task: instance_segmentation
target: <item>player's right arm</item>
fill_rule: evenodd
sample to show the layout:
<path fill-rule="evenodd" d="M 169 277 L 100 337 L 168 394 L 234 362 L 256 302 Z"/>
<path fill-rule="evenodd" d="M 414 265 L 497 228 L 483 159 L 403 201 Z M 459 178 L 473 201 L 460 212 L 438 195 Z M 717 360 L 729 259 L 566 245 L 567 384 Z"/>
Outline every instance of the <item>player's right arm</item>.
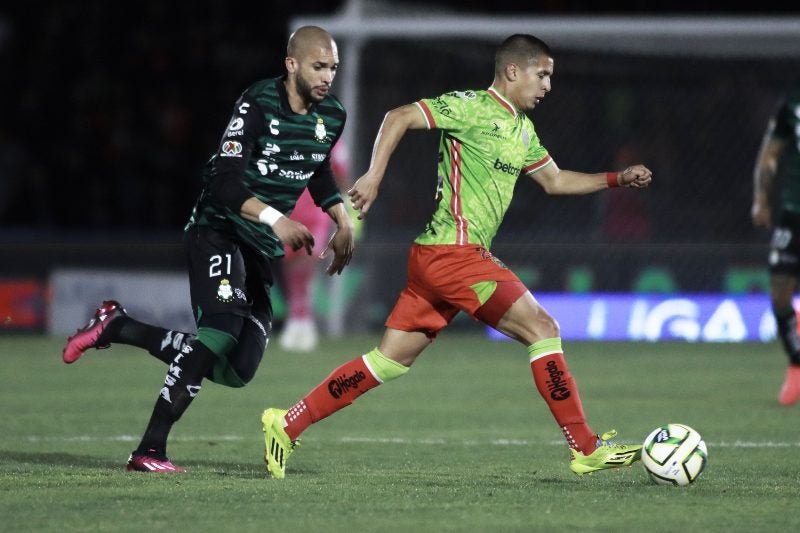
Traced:
<path fill-rule="evenodd" d="M 751 209 L 751 218 L 755 226 L 769 228 L 772 223 L 772 217 L 770 200 L 779 159 L 788 141 L 775 135 L 776 121 L 774 116 L 770 121 L 764 135 L 756 160 L 753 178 L 753 201 Z"/>
<path fill-rule="evenodd" d="M 366 173 L 356 180 L 353 186 L 347 191 L 353 207 L 360 212 L 357 219 L 363 219 L 367 214 L 376 197 L 390 159 L 400 141 L 409 129 L 428 129 L 428 124 L 419 107 L 415 104 L 409 104 L 391 110 L 385 116 L 375 140 L 370 165 Z"/>

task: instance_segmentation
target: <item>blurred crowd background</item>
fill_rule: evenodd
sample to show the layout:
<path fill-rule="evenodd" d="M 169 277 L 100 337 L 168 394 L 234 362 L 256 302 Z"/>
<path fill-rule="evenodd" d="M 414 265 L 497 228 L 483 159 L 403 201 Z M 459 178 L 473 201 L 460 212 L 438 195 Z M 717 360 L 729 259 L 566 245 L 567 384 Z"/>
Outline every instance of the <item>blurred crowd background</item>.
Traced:
<path fill-rule="evenodd" d="M 347 5 L 345 1 L 191 2 L 145 0 L 123 3 L 36 0 L 0 7 L 0 65 L 2 69 L 0 135 L 0 276 L 25 273 L 44 279 L 53 266 L 85 263 L 182 269 L 182 259 L 175 249 L 199 188 L 199 172 L 216 147 L 239 93 L 254 80 L 281 75 L 291 17 L 333 14 Z M 631 291 L 634 273 L 664 266 L 670 272 L 664 290 L 721 290 L 731 266 L 762 271 L 767 234 L 752 228 L 749 217 L 754 158 L 769 116 L 782 92 L 800 85 L 800 57 L 716 57 L 621 53 L 555 47 L 556 65 L 553 91 L 532 115 L 541 139 L 561 167 L 585 171 L 620 169 L 642 161 L 654 171 L 656 181 L 644 195 L 620 191 L 578 198 L 546 198 L 540 189 L 521 179 L 518 195 L 497 238 L 495 253 L 526 275 L 532 289 Z M 366 43 L 361 59 L 359 119 L 350 148 L 354 177 L 365 168 L 380 119 L 389 108 L 450 90 L 489 87 L 496 39 L 385 39 Z M 404 141 L 390 169 L 380 201 L 365 228 L 359 263 L 366 273 L 403 266 L 408 243 L 421 229 L 433 206 L 437 134 L 420 132 Z M 763 2 L 756 8 L 720 6 L 715 2 L 623 2 L 610 3 L 542 1 L 534 3 L 425 0 L 381 3 L 383 9 L 417 13 L 436 12 L 536 16 L 611 14 L 654 16 L 790 15 L 792 11 Z M 396 283 L 381 283 L 371 295 L 389 302 L 404 280 L 399 269 Z M 343 71 L 350 60 L 346 44 L 341 51 Z M 125 243 L 139 246 L 133 253 Z"/>

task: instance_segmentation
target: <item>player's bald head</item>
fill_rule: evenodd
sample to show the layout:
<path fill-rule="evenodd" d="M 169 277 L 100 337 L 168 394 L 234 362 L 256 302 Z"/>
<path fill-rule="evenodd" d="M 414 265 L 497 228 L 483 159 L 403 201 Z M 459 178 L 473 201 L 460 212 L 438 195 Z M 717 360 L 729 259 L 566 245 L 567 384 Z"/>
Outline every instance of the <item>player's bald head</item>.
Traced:
<path fill-rule="evenodd" d="M 325 30 L 317 26 L 304 26 L 299 28 L 294 32 L 290 36 L 287 47 L 287 56 L 299 59 L 316 50 L 327 50 L 336 51 L 336 44 L 331 35 Z"/>
<path fill-rule="evenodd" d="M 511 63 L 523 67 L 534 62 L 542 55 L 552 58 L 552 54 L 547 44 L 543 41 L 531 35 L 523 34 L 514 34 L 504 40 L 498 48 L 495 55 L 495 71 L 496 75 L 502 74 L 506 66 Z"/>

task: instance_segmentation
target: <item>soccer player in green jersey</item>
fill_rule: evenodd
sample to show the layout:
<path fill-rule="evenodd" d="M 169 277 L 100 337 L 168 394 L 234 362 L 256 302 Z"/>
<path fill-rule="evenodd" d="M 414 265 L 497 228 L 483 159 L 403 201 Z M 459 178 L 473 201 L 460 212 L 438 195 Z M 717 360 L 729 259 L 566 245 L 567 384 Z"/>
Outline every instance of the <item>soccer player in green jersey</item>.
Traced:
<path fill-rule="evenodd" d="M 184 247 L 187 255 L 192 306 L 197 324 L 197 336 L 135 321 L 116 300 L 104 301 L 88 324 L 67 340 L 62 357 L 67 364 L 77 361 L 88 348 L 106 348 L 114 342 L 142 347 L 170 366 L 142 440 L 127 462 L 128 471 L 157 472 L 183 472 L 169 460 L 166 453 L 169 431 L 199 392 L 204 378 L 229 387 L 242 387 L 252 379 L 262 358 L 271 329 L 272 309 L 270 296 L 274 261 L 283 255 L 283 245 L 311 254 L 314 238 L 306 226 L 289 218 L 299 196 L 307 188 L 315 204 L 329 215 L 338 227 L 321 256 L 334 252 L 327 274 L 340 274 L 353 254 L 353 225 L 332 175 L 329 154 L 343 131 L 346 115 L 343 106 L 329 91 L 339 63 L 336 43 L 326 31 L 313 25 L 299 28 L 288 40 L 285 76 L 255 82 L 240 95 L 216 153 L 209 159 L 203 174 L 203 187 L 184 232 Z"/>
<path fill-rule="evenodd" d="M 751 214 L 754 225 L 768 228 L 774 225 L 768 258 L 770 274 L 770 292 L 772 309 L 777 324 L 778 334 L 790 362 L 778 398 L 780 405 L 789 406 L 800 401 L 800 339 L 797 332 L 797 319 L 793 301 L 800 275 L 800 93 L 792 93 L 782 99 L 767 126 L 754 169 L 754 190 Z M 778 215 L 773 221 L 771 206 L 776 182 L 781 183 Z"/>
<path fill-rule="evenodd" d="M 370 167 L 348 192 L 354 207 L 365 217 L 375 201 L 390 156 L 408 129 L 441 129 L 438 206 L 424 232 L 416 238 L 409 255 L 408 282 L 386 322 L 387 329 L 378 347 L 340 366 L 289 410 L 269 408 L 262 415 L 268 471 L 275 477 L 284 478 L 286 461 L 299 435 L 310 425 L 332 414 L 374 387 L 405 374 L 414 361 L 460 310 L 489 325 L 526 346 L 535 385 L 561 428 L 571 452 L 570 469 L 579 474 L 628 465 L 639 458 L 641 445 L 611 445 L 614 429 L 599 437 L 587 424 L 577 387 L 564 359 L 558 324 L 511 271 L 488 250 L 511 200 L 516 181 L 521 174 L 531 178 L 550 194 L 586 194 L 612 187 L 646 188 L 651 181 L 651 171 L 639 164 L 620 172 L 584 173 L 560 169 L 539 140 L 532 122 L 525 114 L 530 111 L 550 92 L 554 63 L 549 47 L 535 36 L 517 34 L 505 39 L 496 52 L 494 81 L 488 90 L 458 91 L 400 107 L 386 114 L 374 144 Z"/>

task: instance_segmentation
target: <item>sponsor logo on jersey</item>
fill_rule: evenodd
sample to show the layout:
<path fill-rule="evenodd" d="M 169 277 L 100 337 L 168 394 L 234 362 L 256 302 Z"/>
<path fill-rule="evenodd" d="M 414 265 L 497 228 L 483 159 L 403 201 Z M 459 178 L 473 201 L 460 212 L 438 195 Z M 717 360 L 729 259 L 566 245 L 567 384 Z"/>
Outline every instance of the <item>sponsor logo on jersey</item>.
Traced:
<path fill-rule="evenodd" d="M 265 147 L 262 152 L 263 155 L 270 157 L 277 153 L 281 151 L 279 145 L 272 143 L 266 143 Z"/>
<path fill-rule="evenodd" d="M 238 131 L 242 129 L 244 125 L 244 119 L 240 117 L 235 117 L 230 123 L 228 127 L 229 132 L 231 132 Z"/>
<path fill-rule="evenodd" d="M 221 150 L 220 156 L 224 157 L 240 157 L 243 149 L 242 144 L 236 141 L 227 140 L 222 143 Z"/>
<path fill-rule="evenodd" d="M 472 91 L 454 91 L 449 94 L 458 97 L 462 99 L 467 99 L 467 100 L 476 98 L 476 93 Z"/>
<path fill-rule="evenodd" d="M 232 137 L 244 135 L 243 134 L 244 119 L 240 117 L 235 117 L 230 123 L 228 127 L 227 133 L 227 137 Z"/>
<path fill-rule="evenodd" d="M 548 374 L 549 379 L 546 382 L 548 390 L 552 399 L 556 401 L 561 401 L 569 398 L 571 394 L 566 381 L 564 378 L 564 372 L 558 368 L 556 361 L 550 359 L 547 363 L 545 368 Z"/>
<path fill-rule="evenodd" d="M 497 158 L 494 164 L 494 168 L 503 172 L 507 173 L 511 175 L 518 175 L 522 169 L 520 167 L 516 167 L 511 164 L 504 162 Z"/>
<path fill-rule="evenodd" d="M 238 111 L 241 115 L 246 115 L 250 106 L 250 104 L 248 103 L 244 103 L 239 106 Z"/>
<path fill-rule="evenodd" d="M 343 375 L 329 381 L 328 386 L 328 391 L 333 398 L 338 399 L 351 388 L 357 389 L 360 382 L 367 378 L 363 371 L 358 371 L 349 376 Z"/>
<path fill-rule="evenodd" d="M 296 161 L 299 160 L 303 160 L 306 158 L 296 150 L 290 155 L 290 160 Z"/>
<path fill-rule="evenodd" d="M 488 136 L 499 139 L 506 139 L 507 137 L 502 134 L 503 127 L 502 123 L 495 121 L 491 121 L 491 131 L 481 131 L 480 134 L 486 136 Z"/>
<path fill-rule="evenodd" d="M 264 159 L 257 160 L 257 167 L 261 175 L 265 176 L 274 171 L 278 169 L 278 165 L 274 163 L 268 161 Z"/>
<path fill-rule="evenodd" d="M 321 162 L 325 160 L 327 155 L 323 153 L 312 153 L 312 158 L 314 161 Z"/>
<path fill-rule="evenodd" d="M 327 134 L 324 123 L 321 117 L 317 119 L 317 123 L 315 127 L 315 139 L 320 142 L 324 142 L 327 138 Z"/>
<path fill-rule="evenodd" d="M 431 102 L 434 107 L 439 114 L 448 117 L 452 114 L 452 110 L 445 100 L 441 96 L 434 98 Z"/>
<path fill-rule="evenodd" d="M 277 135 L 279 134 L 279 130 L 277 128 L 278 124 L 279 126 L 279 121 L 276 119 L 272 119 L 269 124 L 269 130 L 272 135 Z"/>
<path fill-rule="evenodd" d="M 309 179 L 313 175 L 313 171 L 305 172 L 293 170 L 280 169 L 278 175 L 282 177 L 294 180 L 302 180 Z"/>

